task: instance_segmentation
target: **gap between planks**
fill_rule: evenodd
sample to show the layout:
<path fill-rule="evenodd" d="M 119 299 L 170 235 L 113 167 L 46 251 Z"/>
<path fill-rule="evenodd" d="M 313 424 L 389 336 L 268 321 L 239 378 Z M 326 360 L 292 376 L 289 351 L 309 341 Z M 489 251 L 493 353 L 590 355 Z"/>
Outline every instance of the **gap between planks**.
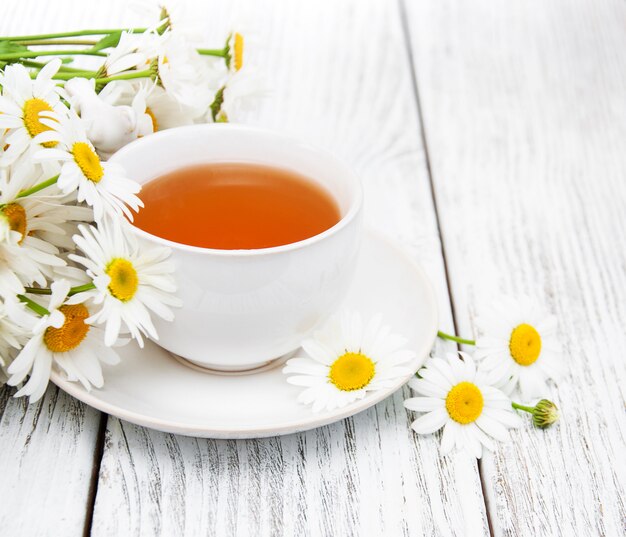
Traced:
<path fill-rule="evenodd" d="M 105 437 L 109 415 L 100 411 L 97 435 L 95 440 L 92 470 L 91 474 L 86 508 L 84 528 L 83 533 L 83 537 L 89 537 L 91 533 L 94 512 L 94 508 L 98 490 L 99 477 L 104 450 Z"/>
<path fill-rule="evenodd" d="M 452 324 L 456 335 L 458 335 L 457 315 L 450 280 L 445 244 L 445 239 L 442 229 L 437 198 L 434 185 L 427 134 L 424 123 L 417 74 L 412 50 L 410 29 L 407 21 L 408 17 L 404 0 L 398 0 L 400 20 L 403 35 L 403 39 L 408 57 L 411 83 L 416 103 L 417 119 L 420 130 L 420 135 L 425 157 L 426 168 L 434 211 L 435 220 L 441 246 L 441 253 L 452 318 Z M 490 535 L 494 535 L 493 529 L 481 460 L 477 460 L 477 463 L 485 514 Z M 462 349 L 457 343 L 456 348 Z"/>

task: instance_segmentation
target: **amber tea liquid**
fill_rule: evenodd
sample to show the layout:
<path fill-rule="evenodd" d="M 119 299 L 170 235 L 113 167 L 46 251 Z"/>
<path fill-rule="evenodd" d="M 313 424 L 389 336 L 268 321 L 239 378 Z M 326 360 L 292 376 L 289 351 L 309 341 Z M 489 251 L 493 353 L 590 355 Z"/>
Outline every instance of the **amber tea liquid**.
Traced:
<path fill-rule="evenodd" d="M 134 224 L 149 233 L 178 243 L 216 249 L 253 249 L 273 247 L 296 242 L 319 234 L 336 224 L 341 218 L 337 204 L 330 194 L 309 179 L 294 172 L 269 166 L 245 163 L 209 163 L 180 169 L 157 178 L 143 185 L 140 196 L 145 206 L 135 217 Z"/>

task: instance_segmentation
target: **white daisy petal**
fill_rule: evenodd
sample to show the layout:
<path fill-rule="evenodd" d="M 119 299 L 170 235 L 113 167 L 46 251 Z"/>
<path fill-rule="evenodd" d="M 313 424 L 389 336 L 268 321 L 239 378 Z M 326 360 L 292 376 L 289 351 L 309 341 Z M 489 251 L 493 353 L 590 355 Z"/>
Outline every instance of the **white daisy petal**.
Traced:
<path fill-rule="evenodd" d="M 522 422 L 521 418 L 515 413 L 510 411 L 501 409 L 493 408 L 485 408 L 483 411 L 483 416 L 491 418 L 502 424 L 508 428 L 516 428 L 520 426 Z"/>
<path fill-rule="evenodd" d="M 480 427 L 473 424 L 471 424 L 471 435 L 475 437 L 484 447 L 491 451 L 495 450 L 495 444 L 490 436 L 483 431 Z M 504 440 L 508 439 L 508 434 L 507 432 Z M 480 453 L 482 456 L 482 449 L 480 449 Z M 479 456 L 476 458 L 480 458 Z"/>
<path fill-rule="evenodd" d="M 434 410 L 438 408 L 443 408 L 445 404 L 444 401 L 438 398 L 430 397 L 414 397 L 404 401 L 404 405 L 407 409 L 420 412 L 428 412 Z"/>
<path fill-rule="evenodd" d="M 478 428 L 472 423 L 461 428 L 463 435 L 464 448 L 470 452 L 474 457 L 478 459 L 482 458 L 482 445 L 480 441 L 480 432 Z"/>
<path fill-rule="evenodd" d="M 456 439 L 459 433 L 458 428 L 459 430 L 460 425 L 452 420 L 450 420 L 445 423 L 441 439 L 441 451 L 444 456 L 451 452 L 454 447 Z"/>
<path fill-rule="evenodd" d="M 483 413 L 475 422 L 478 427 L 487 434 L 495 438 L 500 441 L 505 441 L 509 438 L 508 433 L 506 427 L 491 417 Z"/>
<path fill-rule="evenodd" d="M 423 379 L 418 379 L 414 378 L 409 381 L 409 386 L 419 394 L 424 396 L 445 398 L 448 390 L 447 389 L 434 384 Z"/>
<path fill-rule="evenodd" d="M 444 408 L 438 408 L 432 411 L 431 411 L 414 421 L 411 426 L 414 431 L 419 434 L 430 434 L 440 429 L 447 422 L 448 415 Z"/>
<path fill-rule="evenodd" d="M 302 341 L 302 347 L 305 352 L 315 360 L 321 363 L 326 365 L 330 365 L 338 356 L 333 356 L 332 352 L 324 346 L 321 342 L 311 339 Z"/>

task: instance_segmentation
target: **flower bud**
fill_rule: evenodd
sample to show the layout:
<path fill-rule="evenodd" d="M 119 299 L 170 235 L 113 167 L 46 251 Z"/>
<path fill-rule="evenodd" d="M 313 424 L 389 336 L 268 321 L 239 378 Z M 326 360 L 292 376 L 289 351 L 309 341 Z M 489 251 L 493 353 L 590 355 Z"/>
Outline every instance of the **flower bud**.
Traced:
<path fill-rule="evenodd" d="M 533 422 L 536 427 L 543 428 L 547 428 L 559 419 L 559 411 L 557 406 L 552 402 L 546 399 L 542 399 L 536 404 L 532 413 L 533 417 Z"/>

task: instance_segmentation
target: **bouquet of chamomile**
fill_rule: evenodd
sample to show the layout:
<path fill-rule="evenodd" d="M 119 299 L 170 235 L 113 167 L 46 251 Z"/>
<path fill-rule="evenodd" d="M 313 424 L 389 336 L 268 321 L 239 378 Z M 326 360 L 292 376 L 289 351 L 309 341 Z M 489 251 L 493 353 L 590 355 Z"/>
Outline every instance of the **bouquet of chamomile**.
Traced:
<path fill-rule="evenodd" d="M 115 364 L 120 360 L 115 348 L 133 339 L 143 346 L 143 337 L 159 339 L 151 319 L 153 315 L 172 320 L 177 305 L 175 277 L 168 250 L 144 246 L 125 228 L 142 205 L 139 186 L 121 166 L 106 160 L 125 144 L 156 131 L 194 123 L 229 121 L 257 90 L 254 74 L 244 68 L 244 38 L 239 32 L 231 31 L 221 49 L 205 49 L 179 29 L 164 8 L 151 28 L 92 30 L 0 38 L 0 374 L 2 381 L 19 388 L 15 394 L 36 401 L 43 396 L 53 371 L 88 388 L 103 386 L 102 364 Z"/>

